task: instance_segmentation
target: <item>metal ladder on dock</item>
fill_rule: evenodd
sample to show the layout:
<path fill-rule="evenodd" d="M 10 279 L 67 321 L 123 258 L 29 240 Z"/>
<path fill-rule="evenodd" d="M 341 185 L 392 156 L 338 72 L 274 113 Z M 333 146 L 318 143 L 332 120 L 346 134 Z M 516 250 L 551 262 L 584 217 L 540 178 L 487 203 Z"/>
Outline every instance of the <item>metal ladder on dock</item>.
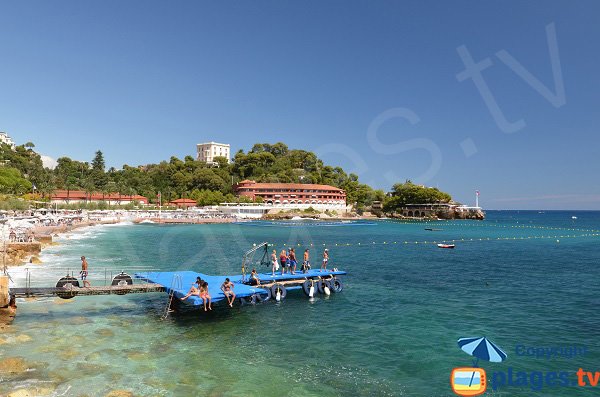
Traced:
<path fill-rule="evenodd" d="M 172 309 L 172 304 L 174 297 L 175 289 L 181 289 L 182 287 L 182 280 L 180 275 L 176 273 L 173 277 L 172 280 L 170 288 L 169 296 L 167 305 L 165 309 L 164 314 L 161 319 L 166 319 L 173 310 Z"/>

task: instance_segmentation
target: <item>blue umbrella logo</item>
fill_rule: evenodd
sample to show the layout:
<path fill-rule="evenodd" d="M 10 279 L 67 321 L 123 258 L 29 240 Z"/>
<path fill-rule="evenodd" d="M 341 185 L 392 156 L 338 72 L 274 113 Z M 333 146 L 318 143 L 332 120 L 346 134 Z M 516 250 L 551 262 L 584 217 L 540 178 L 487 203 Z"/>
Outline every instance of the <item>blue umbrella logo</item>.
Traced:
<path fill-rule="evenodd" d="M 473 366 L 477 367 L 479 359 L 492 362 L 502 362 L 507 358 L 507 354 L 499 347 L 485 337 L 472 337 L 470 338 L 460 338 L 458 341 L 458 346 L 465 352 L 475 358 Z M 471 387 L 475 373 L 473 371 L 469 385 Z"/>

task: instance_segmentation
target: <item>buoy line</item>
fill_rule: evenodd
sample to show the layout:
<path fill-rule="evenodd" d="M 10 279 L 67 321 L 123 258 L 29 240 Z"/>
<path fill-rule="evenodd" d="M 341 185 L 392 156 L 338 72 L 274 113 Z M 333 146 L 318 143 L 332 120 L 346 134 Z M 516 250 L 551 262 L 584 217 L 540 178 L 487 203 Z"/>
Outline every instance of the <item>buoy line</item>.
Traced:
<path fill-rule="evenodd" d="M 338 242 L 314 244 L 315 243 L 296 243 L 292 244 L 286 243 L 269 243 L 269 247 L 357 247 L 362 247 L 386 245 L 400 245 L 437 244 L 448 243 L 471 242 L 498 241 L 536 240 L 547 239 L 562 239 L 573 238 L 596 237 L 600 237 L 600 233 L 588 233 L 584 234 L 549 235 L 543 236 L 515 236 L 493 237 L 467 238 L 461 238 L 438 240 L 424 240 L 402 241 L 376 241 L 352 243 L 342 243 Z"/>

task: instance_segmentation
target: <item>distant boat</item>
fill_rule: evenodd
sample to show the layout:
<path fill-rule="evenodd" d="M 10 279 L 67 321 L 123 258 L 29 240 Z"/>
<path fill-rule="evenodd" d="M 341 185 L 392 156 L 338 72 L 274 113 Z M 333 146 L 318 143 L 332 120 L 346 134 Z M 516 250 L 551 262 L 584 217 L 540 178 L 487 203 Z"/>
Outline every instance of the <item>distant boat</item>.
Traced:
<path fill-rule="evenodd" d="M 294 221 L 297 220 L 302 220 L 303 218 L 299 216 L 295 216 L 290 219 Z"/>
<path fill-rule="evenodd" d="M 578 218 L 575 216 L 570 217 L 575 220 L 576 219 Z"/>
<path fill-rule="evenodd" d="M 432 228 L 425 228 L 426 231 L 442 231 L 442 229 Z"/>
<path fill-rule="evenodd" d="M 436 245 L 440 248 L 453 249 L 455 248 L 455 245 L 453 244 L 443 244 L 441 243 Z"/>
<path fill-rule="evenodd" d="M 147 219 L 144 220 L 139 223 L 142 224 L 154 224 L 155 222 L 151 220 Z"/>

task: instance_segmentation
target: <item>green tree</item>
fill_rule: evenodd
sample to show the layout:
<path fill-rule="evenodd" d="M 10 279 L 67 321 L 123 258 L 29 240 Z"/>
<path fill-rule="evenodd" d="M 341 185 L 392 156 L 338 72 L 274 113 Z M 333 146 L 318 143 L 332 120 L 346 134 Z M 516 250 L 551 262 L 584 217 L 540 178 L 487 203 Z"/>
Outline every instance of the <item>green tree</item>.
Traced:
<path fill-rule="evenodd" d="M 92 170 L 93 170 L 99 173 L 104 173 L 105 169 L 105 162 L 104 157 L 102 151 L 98 150 L 95 154 L 95 156 L 93 160 L 92 161 Z"/>
<path fill-rule="evenodd" d="M 25 179 L 19 170 L 15 168 L 11 167 L 0 167 L 0 193 L 13 194 L 18 195 L 22 195 L 31 191 L 32 187 L 32 183 Z"/>

